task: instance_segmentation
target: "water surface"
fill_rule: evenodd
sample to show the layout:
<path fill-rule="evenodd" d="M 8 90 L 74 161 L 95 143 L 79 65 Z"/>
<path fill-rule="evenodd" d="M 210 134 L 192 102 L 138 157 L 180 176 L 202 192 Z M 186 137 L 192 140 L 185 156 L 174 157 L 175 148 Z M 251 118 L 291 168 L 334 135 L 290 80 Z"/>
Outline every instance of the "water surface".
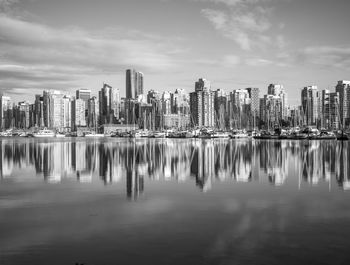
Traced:
<path fill-rule="evenodd" d="M 286 141 L 167 139 L 87 139 L 81 138 L 47 139 L 1 138 L 0 145 L 0 265 L 35 264 L 83 264 L 87 265 L 124 264 L 350 264 L 350 254 L 348 250 L 350 234 L 350 192 L 349 143 L 333 141 Z"/>

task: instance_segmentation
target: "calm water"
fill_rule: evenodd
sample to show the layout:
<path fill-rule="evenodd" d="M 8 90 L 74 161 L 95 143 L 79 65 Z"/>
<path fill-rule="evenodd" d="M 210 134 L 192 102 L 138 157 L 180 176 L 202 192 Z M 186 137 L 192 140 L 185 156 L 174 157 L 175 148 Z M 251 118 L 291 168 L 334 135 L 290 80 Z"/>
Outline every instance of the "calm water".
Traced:
<path fill-rule="evenodd" d="M 9 139 L 1 138 L 0 143 L 0 265 L 27 264 L 73 264 L 97 265 L 122 264 L 346 264 L 350 262 L 349 242 L 350 236 L 350 144 L 333 141 L 283 141 L 147 139 L 134 140 L 128 139 Z"/>

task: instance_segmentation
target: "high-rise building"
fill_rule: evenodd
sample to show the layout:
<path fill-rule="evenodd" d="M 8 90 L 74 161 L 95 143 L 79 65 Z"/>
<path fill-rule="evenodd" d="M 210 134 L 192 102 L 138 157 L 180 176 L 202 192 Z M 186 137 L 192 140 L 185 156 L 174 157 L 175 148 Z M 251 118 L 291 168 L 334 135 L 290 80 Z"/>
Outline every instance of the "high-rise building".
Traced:
<path fill-rule="evenodd" d="M 44 90 L 43 93 L 43 125 L 41 126 L 47 127 L 51 127 L 50 112 L 50 98 L 51 92 L 47 90 Z"/>
<path fill-rule="evenodd" d="M 112 123 L 116 123 L 119 121 L 120 117 L 121 102 L 120 101 L 120 92 L 119 88 L 114 88 L 114 87 L 110 89 L 110 122 Z"/>
<path fill-rule="evenodd" d="M 210 81 L 209 81 L 205 79 L 201 78 L 196 82 L 195 83 L 195 92 L 200 91 L 208 91 L 212 88 L 211 87 Z"/>
<path fill-rule="evenodd" d="M 100 120 L 101 124 L 111 123 L 110 122 L 109 118 L 110 116 L 110 91 L 112 88 L 111 86 L 107 84 L 103 84 L 103 86 L 99 92 L 99 106 Z"/>
<path fill-rule="evenodd" d="M 1 130 L 7 129 L 11 127 L 12 125 L 12 109 L 13 111 L 12 105 L 11 98 L 2 94 L 0 94 L 0 126 Z"/>
<path fill-rule="evenodd" d="M 85 109 L 85 102 L 83 99 L 79 98 L 72 100 L 71 113 L 71 127 L 73 131 L 75 131 L 77 127 L 84 127 L 86 126 Z"/>
<path fill-rule="evenodd" d="M 88 126 L 92 128 L 96 128 L 98 126 L 99 122 L 99 102 L 97 98 L 95 97 L 91 97 L 88 102 Z"/>
<path fill-rule="evenodd" d="M 192 121 L 196 126 L 205 127 L 215 127 L 215 116 L 214 101 L 215 95 L 213 91 L 211 91 L 210 82 L 205 79 L 199 79 L 195 84 L 195 92 L 190 93 L 190 107 L 191 111 Z"/>
<path fill-rule="evenodd" d="M 37 127 L 43 127 L 44 125 L 44 111 L 43 107 L 44 105 L 43 100 L 43 96 L 41 95 L 35 95 L 34 109 L 33 118 L 33 125 Z"/>
<path fill-rule="evenodd" d="M 318 90 L 317 86 L 307 86 L 302 89 L 301 95 L 302 111 L 303 109 L 304 121 L 305 125 L 312 126 L 310 125 L 316 126 L 320 125 L 320 94 Z"/>
<path fill-rule="evenodd" d="M 162 98 L 162 113 L 165 114 L 170 114 L 172 113 L 171 106 L 171 101 L 172 93 L 168 92 L 170 91 L 165 91 L 164 93 L 163 91 Z"/>
<path fill-rule="evenodd" d="M 277 84 L 270 84 L 268 87 L 268 95 L 270 95 L 279 96 L 281 101 L 281 107 L 282 119 L 286 119 L 287 115 L 287 96 L 284 90 L 284 89 L 283 85 Z"/>
<path fill-rule="evenodd" d="M 143 83 L 144 76 L 143 73 L 135 71 L 135 69 L 129 69 L 127 70 L 126 71 L 126 98 L 129 99 L 135 99 L 144 92 Z"/>
<path fill-rule="evenodd" d="M 259 116 L 260 105 L 260 101 L 259 88 L 248 88 L 246 89 L 248 92 L 251 104 L 251 108 L 250 108 L 253 115 L 258 116 Z"/>
<path fill-rule="evenodd" d="M 62 127 L 64 131 L 69 131 L 71 128 L 72 121 L 71 120 L 72 116 L 70 115 L 72 114 L 71 110 L 72 104 L 71 105 L 72 98 L 69 96 L 65 95 L 62 100 L 63 109 L 62 114 L 63 112 L 62 123 Z M 61 128 L 60 130 L 62 130 Z"/>
<path fill-rule="evenodd" d="M 49 109 L 50 109 L 49 114 L 50 112 L 49 117 L 50 123 L 49 127 L 58 128 L 62 128 L 63 126 L 64 109 L 63 102 L 63 96 L 65 96 L 58 91 L 54 91 L 50 94 L 50 98 Z"/>
<path fill-rule="evenodd" d="M 340 128 L 339 105 L 340 100 L 339 99 L 339 93 L 337 92 L 331 92 L 328 90 L 322 90 L 320 94 L 320 123 L 321 128 L 332 129 L 338 129 Z"/>
<path fill-rule="evenodd" d="M 90 100 L 91 94 L 91 90 L 85 89 L 78 89 L 80 90 L 76 90 L 76 99 L 82 99 L 85 103 L 85 107 L 87 110 L 88 102 L 89 98 Z"/>
<path fill-rule="evenodd" d="M 22 101 L 24 102 L 19 102 L 16 108 L 16 110 L 14 114 L 15 118 L 15 125 L 17 128 L 21 128 L 26 129 L 30 127 L 30 115 L 29 117 L 30 111 L 30 105 L 28 102 Z"/>
<path fill-rule="evenodd" d="M 185 91 L 184 89 L 176 89 L 174 93 L 171 94 L 171 105 L 172 113 L 177 114 L 189 114 L 190 110 L 189 109 L 189 102 L 188 95 Z"/>
<path fill-rule="evenodd" d="M 222 89 L 218 89 L 215 91 L 214 106 L 214 107 L 216 115 L 217 127 L 223 130 L 225 129 L 227 125 L 227 121 L 228 117 L 227 118 L 228 108 L 228 103 L 227 96 L 226 92 Z"/>
<path fill-rule="evenodd" d="M 269 128 L 280 127 L 282 118 L 282 101 L 281 97 L 275 95 L 269 94 L 268 95 L 264 95 L 264 98 L 260 100 L 260 116 L 262 121 L 266 124 L 267 128 Z"/>
<path fill-rule="evenodd" d="M 230 127 L 239 128 L 237 129 L 245 128 L 249 126 L 250 116 L 251 116 L 250 109 L 250 99 L 249 95 L 248 90 L 244 89 L 237 89 L 230 93 L 229 110 L 230 123 Z"/>
<path fill-rule="evenodd" d="M 348 127 L 350 123 L 350 81 L 343 80 L 339 80 L 336 86 L 336 90 L 339 94 L 339 110 L 340 122 L 341 126 L 346 127 Z"/>
<path fill-rule="evenodd" d="M 61 91 L 44 91 L 43 101 L 44 119 L 44 123 L 46 127 L 54 128 L 60 131 L 69 131 L 71 128 L 71 99 L 69 96 L 65 96 Z"/>
<path fill-rule="evenodd" d="M 85 103 L 85 118 L 86 122 L 85 122 L 87 125 L 88 115 L 88 102 L 91 96 L 91 90 L 87 89 L 80 89 L 76 90 L 76 99 L 82 99 Z"/>
<path fill-rule="evenodd" d="M 154 90 L 149 90 L 147 94 L 147 103 L 152 103 L 152 100 L 160 100 L 161 96 L 160 93 Z"/>
<path fill-rule="evenodd" d="M 107 84 L 104 84 L 103 87 L 99 93 L 99 106 L 100 120 L 101 124 L 112 123 L 116 123 L 119 121 L 120 107 L 120 92 L 118 88 L 115 88 Z"/>

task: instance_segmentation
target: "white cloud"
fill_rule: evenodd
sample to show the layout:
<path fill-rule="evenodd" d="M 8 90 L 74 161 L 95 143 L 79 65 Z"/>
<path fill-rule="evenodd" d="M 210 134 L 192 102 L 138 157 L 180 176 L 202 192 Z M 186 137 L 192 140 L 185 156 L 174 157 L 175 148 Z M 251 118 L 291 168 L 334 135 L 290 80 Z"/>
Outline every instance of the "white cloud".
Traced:
<path fill-rule="evenodd" d="M 193 1 L 202 2 L 211 2 L 217 4 L 223 4 L 228 6 L 233 7 L 241 5 L 245 5 L 254 4 L 261 2 L 269 2 L 272 0 L 195 0 Z"/>
<path fill-rule="evenodd" d="M 270 32 L 272 25 L 269 19 L 273 9 L 270 7 L 263 5 L 271 0 L 223 0 L 202 0 L 206 2 L 221 3 L 229 7 L 224 10 L 211 9 L 207 8 L 201 10 L 202 15 L 212 23 L 215 29 L 219 31 L 223 36 L 236 42 L 239 47 L 245 51 L 249 51 L 257 47 L 264 49 L 269 45 L 273 45 L 278 48 L 282 47 L 284 43 L 281 36 L 276 37 L 271 35 Z M 271 41 L 271 39 L 276 39 L 276 41 Z"/>
<path fill-rule="evenodd" d="M 202 14 L 212 22 L 215 28 L 220 30 L 225 28 L 228 21 L 227 15 L 223 12 L 218 10 L 207 9 L 203 9 L 201 12 Z"/>
<path fill-rule="evenodd" d="M 160 72 L 172 69 L 175 65 L 173 58 L 174 53 L 181 53 L 181 49 L 175 46 L 178 40 L 161 36 L 142 34 L 134 31 L 130 33 L 122 30 L 109 30 L 105 32 L 91 32 L 78 28 L 67 28 L 59 29 L 36 23 L 26 21 L 0 13 L 0 86 L 15 87 L 39 86 L 61 84 L 67 85 L 87 76 L 100 75 L 113 75 L 130 67 L 134 67 L 142 71 L 153 72 Z"/>
<path fill-rule="evenodd" d="M 302 62 L 314 64 L 322 66 L 350 69 L 350 47 L 328 46 L 311 46 L 305 48 L 297 53 L 296 59 L 299 63 Z"/>
<path fill-rule="evenodd" d="M 249 59 L 245 59 L 247 60 L 245 61 L 247 65 L 252 66 L 263 66 L 272 65 L 273 63 L 273 61 L 265 59 L 259 58 L 247 58 Z"/>
<path fill-rule="evenodd" d="M 240 64 L 241 61 L 239 56 L 238 56 L 231 54 L 229 55 L 224 56 L 223 61 L 223 65 L 227 67 L 235 66 L 239 64 Z"/>

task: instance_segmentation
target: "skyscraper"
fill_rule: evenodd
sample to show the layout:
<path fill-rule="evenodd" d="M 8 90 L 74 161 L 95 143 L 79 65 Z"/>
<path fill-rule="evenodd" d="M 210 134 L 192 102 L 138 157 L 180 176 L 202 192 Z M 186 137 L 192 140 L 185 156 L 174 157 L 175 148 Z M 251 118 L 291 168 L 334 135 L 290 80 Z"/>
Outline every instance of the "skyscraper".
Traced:
<path fill-rule="evenodd" d="M 302 89 L 301 96 L 301 101 L 305 124 L 310 126 L 311 125 L 319 125 L 320 113 L 320 94 L 319 94 L 317 86 L 307 86 Z"/>
<path fill-rule="evenodd" d="M 101 124 L 110 123 L 109 115 L 110 113 L 110 91 L 112 88 L 111 86 L 107 84 L 103 84 L 103 86 L 99 92 L 99 108 L 100 118 Z"/>
<path fill-rule="evenodd" d="M 81 98 L 77 98 L 72 101 L 71 114 L 71 126 L 73 131 L 75 131 L 77 127 L 84 127 L 86 126 L 85 111 L 85 101 Z"/>
<path fill-rule="evenodd" d="M 277 84 L 270 84 L 268 87 L 268 95 L 270 95 L 279 96 L 281 100 L 281 109 L 282 119 L 285 119 L 287 115 L 287 96 L 284 90 L 284 89 L 283 85 Z"/>
<path fill-rule="evenodd" d="M 33 125 L 39 127 L 43 127 L 44 125 L 44 118 L 43 101 L 43 96 L 41 95 L 35 95 L 34 110 Z"/>
<path fill-rule="evenodd" d="M 339 104 L 340 122 L 343 127 L 345 127 L 349 126 L 350 122 L 350 81 L 343 80 L 339 80 L 336 86 L 336 90 L 339 94 Z"/>
<path fill-rule="evenodd" d="M 230 93 L 229 112 L 230 110 L 230 126 L 233 127 L 240 129 L 249 125 L 250 109 L 250 100 L 248 90 L 244 89 L 237 89 Z"/>
<path fill-rule="evenodd" d="M 99 122 L 99 102 L 97 98 L 95 97 L 91 97 L 88 102 L 88 126 L 94 128 L 96 128 Z"/>
<path fill-rule="evenodd" d="M 66 131 L 71 129 L 71 98 L 61 93 L 61 91 L 44 91 L 44 121 L 46 127 L 54 128 L 60 131 Z"/>
<path fill-rule="evenodd" d="M 7 96 L 0 94 L 0 127 L 3 131 L 3 129 L 7 129 L 11 127 L 12 119 L 12 105 L 11 98 Z"/>
<path fill-rule="evenodd" d="M 129 99 L 136 99 L 139 95 L 143 94 L 144 90 L 143 85 L 143 80 L 144 76 L 143 73 L 135 71 L 135 69 L 130 69 L 126 70 L 126 98 Z"/>
<path fill-rule="evenodd" d="M 260 103 L 259 92 L 259 88 L 247 88 L 246 91 L 247 89 L 250 98 L 251 106 L 251 111 L 253 115 L 258 116 L 259 116 Z"/>
<path fill-rule="evenodd" d="M 117 123 L 120 118 L 120 110 L 121 106 L 120 97 L 120 92 L 119 88 L 114 88 L 113 86 L 110 90 L 110 122 L 113 123 Z"/>
<path fill-rule="evenodd" d="M 15 125 L 17 128 L 21 128 L 26 129 L 30 127 L 30 119 L 29 115 L 30 109 L 30 105 L 28 102 L 24 101 L 23 102 L 19 102 L 16 108 L 15 119 Z"/>
<path fill-rule="evenodd" d="M 107 84 L 103 84 L 103 87 L 99 93 L 99 106 L 100 118 L 101 124 L 110 123 L 115 123 L 119 120 L 120 106 L 120 92 L 118 88 L 115 88 Z"/>
<path fill-rule="evenodd" d="M 202 127 L 202 126 L 207 127 L 215 127 L 215 117 L 214 100 L 215 96 L 213 91 L 211 91 L 210 82 L 205 79 L 199 79 L 195 84 L 195 92 L 190 93 L 190 106 L 192 118 L 192 122 L 196 125 Z"/>
<path fill-rule="evenodd" d="M 228 106 L 227 94 L 226 93 L 223 89 L 217 89 L 215 92 L 214 107 L 217 119 L 217 125 L 220 129 L 224 130 L 226 126 Z"/>
<path fill-rule="evenodd" d="M 78 89 L 80 90 L 76 90 L 76 99 L 82 99 L 85 103 L 85 107 L 87 110 L 88 102 L 89 98 L 90 100 L 91 94 L 91 90 L 85 89 Z"/>

